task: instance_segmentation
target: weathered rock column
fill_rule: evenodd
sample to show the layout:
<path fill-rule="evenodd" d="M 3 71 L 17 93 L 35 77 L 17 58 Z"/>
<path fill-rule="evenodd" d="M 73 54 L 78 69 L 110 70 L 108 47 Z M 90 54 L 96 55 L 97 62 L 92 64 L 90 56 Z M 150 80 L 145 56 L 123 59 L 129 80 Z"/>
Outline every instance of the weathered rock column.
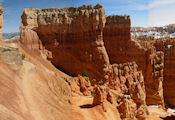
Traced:
<path fill-rule="evenodd" d="M 157 80 L 157 83 L 153 82 L 155 81 L 152 75 L 153 67 L 152 69 L 153 66 L 151 62 L 152 58 L 150 57 L 157 53 L 155 53 L 154 48 L 151 48 L 151 44 L 149 47 L 143 46 L 140 42 L 131 40 L 130 31 L 131 26 L 130 17 L 125 15 L 126 16 L 122 16 L 112 15 L 114 16 L 109 16 L 106 18 L 106 22 L 103 35 L 104 35 L 104 41 L 107 52 L 109 56 L 110 63 L 113 64 L 117 63 L 118 64 L 122 63 L 135 61 L 138 66 L 138 70 L 142 70 L 145 81 L 146 97 L 146 100 L 148 105 L 154 105 L 156 104 L 164 106 L 163 99 L 162 88 L 162 84 L 159 84 L 159 83 L 160 79 Z M 153 94 L 156 94 L 156 97 L 152 97 Z M 159 90 L 157 87 L 159 85 Z"/>

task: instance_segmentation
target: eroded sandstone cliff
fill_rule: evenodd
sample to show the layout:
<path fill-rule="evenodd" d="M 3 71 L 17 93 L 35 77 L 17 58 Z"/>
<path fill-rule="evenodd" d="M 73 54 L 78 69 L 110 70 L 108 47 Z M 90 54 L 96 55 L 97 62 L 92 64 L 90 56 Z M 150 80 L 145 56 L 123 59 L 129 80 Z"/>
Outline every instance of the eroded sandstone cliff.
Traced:
<path fill-rule="evenodd" d="M 118 16 L 112 15 L 114 16 L 108 16 L 106 22 L 106 24 L 104 30 L 104 41 L 107 52 L 109 56 L 110 64 L 119 63 L 117 64 L 122 63 L 135 61 L 138 65 L 138 69 L 142 71 L 144 76 L 145 82 L 146 96 L 146 100 L 148 105 L 160 105 L 164 106 L 163 91 L 162 82 L 163 76 L 157 76 L 157 78 L 153 76 L 154 72 L 154 67 L 156 63 L 153 63 L 154 60 L 156 56 L 156 52 L 157 52 L 154 48 L 151 43 L 147 46 L 148 42 L 144 42 L 144 40 L 138 41 L 131 40 L 130 35 L 130 20 L 129 16 Z"/>
<path fill-rule="evenodd" d="M 174 57 L 175 53 L 174 55 L 175 50 L 174 47 L 175 43 L 175 39 L 167 38 L 163 38 L 165 39 L 156 40 L 156 42 L 154 44 L 157 50 L 161 51 L 164 56 L 164 60 L 163 75 L 164 75 L 163 80 L 164 78 L 163 85 L 163 89 L 165 101 L 168 105 L 173 106 L 175 106 L 174 100 L 175 100 L 174 92 L 175 88 L 174 85 L 175 85 L 174 78 L 175 77 L 174 74 Z"/>
<path fill-rule="evenodd" d="M 21 38 L 20 43 L 26 47 L 31 50 L 37 50 L 42 51 L 45 49 L 49 50 L 52 54 L 53 58 L 49 58 L 54 65 L 58 68 L 70 75 L 77 76 L 82 74 L 84 69 L 88 71 L 89 75 L 89 78 L 81 78 L 81 75 L 77 78 L 71 79 L 66 80 L 70 86 L 72 91 L 72 96 L 77 96 L 74 94 L 83 95 L 89 95 L 94 94 L 94 100 L 92 104 L 93 106 L 102 105 L 103 112 L 107 112 L 106 104 L 109 104 L 107 100 L 116 107 L 116 111 L 120 110 L 119 111 L 120 115 L 124 114 L 126 115 L 120 116 L 123 119 L 137 119 L 135 118 L 142 119 L 140 118 L 146 119 L 148 114 L 145 100 L 146 98 L 145 92 L 144 79 L 141 71 L 137 71 L 137 63 L 114 64 L 110 64 L 114 51 L 110 53 L 109 58 L 106 49 L 105 46 L 109 49 L 109 45 L 104 44 L 104 39 L 106 39 L 108 28 L 105 28 L 105 24 L 109 25 L 110 30 L 115 30 L 112 28 L 113 24 L 118 29 L 118 33 L 114 33 L 121 41 L 126 42 L 130 39 L 130 18 L 127 16 L 114 16 L 106 18 L 104 8 L 100 5 L 95 6 L 84 6 L 77 8 L 51 9 L 45 9 L 41 10 L 37 9 L 25 9 L 22 16 L 21 33 Z M 122 109 L 126 106 L 128 109 L 125 114 Z M 94 90 L 92 89 L 91 84 L 95 85 Z M 136 112 L 129 111 L 130 107 Z M 132 104 L 125 103 L 124 101 L 130 102 Z M 87 80 L 89 79 L 91 83 Z M 133 108 L 132 106 L 136 106 Z"/>
<path fill-rule="evenodd" d="M 148 80 L 150 85 L 152 89 L 148 89 L 147 93 L 151 93 L 152 94 L 147 94 L 147 98 L 152 98 L 148 100 L 150 104 L 154 102 L 152 101 L 153 99 L 155 104 L 155 100 L 160 102 L 160 101 L 164 96 L 165 102 L 166 104 L 172 107 L 175 106 L 174 101 L 174 81 L 173 83 L 174 77 L 174 42 L 175 40 L 171 38 L 154 39 L 153 37 L 142 37 L 144 38 L 135 39 L 134 41 L 140 44 L 141 47 L 146 49 L 151 48 L 153 49 L 153 51 L 151 55 L 151 59 L 152 69 L 151 67 L 152 73 L 152 80 Z M 152 92 L 153 90 L 158 91 L 156 95 L 155 92 Z M 147 81 L 146 77 L 145 80 L 145 81 Z M 147 82 L 145 82 L 145 83 L 146 84 Z M 153 94 L 154 94 L 154 95 L 150 95 Z M 146 70 L 148 70 L 147 68 Z"/>
<path fill-rule="evenodd" d="M 10 120 L 46 120 L 50 119 L 65 120 L 114 120 L 118 119 L 129 120 L 140 120 L 151 119 L 147 105 L 164 105 L 162 83 L 164 75 L 168 74 L 164 69 L 165 57 L 164 53 L 155 47 L 152 42 L 148 45 L 141 41 L 135 40 L 131 40 L 130 35 L 130 20 L 129 16 L 119 16 L 115 15 L 106 17 L 104 8 L 99 4 L 95 6 L 82 6 L 77 8 L 73 7 L 60 9 L 55 8 L 45 9 L 24 9 L 22 19 L 20 41 L 16 49 L 7 46 L 0 48 L 0 58 L 2 66 L 0 70 L 2 77 L 0 80 L 3 83 L 1 89 L 2 98 L 0 100 L 0 118 Z M 10 76 L 4 69 L 15 76 Z M 158 119 L 159 115 L 154 118 Z M 5 83 L 2 81 L 8 81 Z"/>
<path fill-rule="evenodd" d="M 61 70 L 70 75 L 76 76 L 83 73 L 83 70 L 87 70 L 92 78 L 99 79 L 104 79 L 104 72 L 103 70 L 105 66 L 109 64 L 109 59 L 104 46 L 103 37 L 103 28 L 105 24 L 105 12 L 104 8 L 100 5 L 94 6 L 83 6 L 78 8 L 70 7 L 72 8 L 56 9 L 58 8 L 50 9 L 25 9 L 22 16 L 21 32 L 24 33 L 24 30 L 30 29 L 36 32 L 44 47 L 48 50 L 52 52 L 52 56 L 51 60 L 54 65 Z M 21 43 L 29 44 L 26 39 Z"/>

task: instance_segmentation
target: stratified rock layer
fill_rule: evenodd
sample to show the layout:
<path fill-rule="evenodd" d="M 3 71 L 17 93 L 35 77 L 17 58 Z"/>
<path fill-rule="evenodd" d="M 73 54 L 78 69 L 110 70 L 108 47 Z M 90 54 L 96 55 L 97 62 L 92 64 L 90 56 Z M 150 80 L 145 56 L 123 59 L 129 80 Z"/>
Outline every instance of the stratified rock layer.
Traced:
<path fill-rule="evenodd" d="M 77 76 L 78 74 L 82 74 L 85 69 L 89 72 L 91 78 L 100 79 L 104 79 L 104 70 L 105 66 L 109 64 L 109 59 L 104 46 L 103 37 L 103 29 L 106 20 L 105 16 L 105 12 L 104 8 L 100 5 L 93 6 L 95 7 L 89 6 L 83 6 L 78 8 L 70 7 L 72 8 L 56 9 L 57 8 L 51 9 L 41 9 L 43 10 L 35 9 L 25 9 L 23 13 L 22 18 L 21 31 L 28 29 L 31 29 L 37 32 L 37 34 L 42 42 L 43 46 L 48 50 L 52 52 L 52 56 L 51 60 L 54 65 L 61 70 L 70 75 Z M 22 43 L 24 44 L 28 44 L 27 40 L 23 40 Z"/>
<path fill-rule="evenodd" d="M 110 61 L 112 64 L 117 63 L 121 63 L 125 60 L 125 62 L 134 61 L 130 58 L 127 58 L 125 54 L 124 53 L 128 52 L 129 46 L 131 41 L 130 40 L 130 26 L 131 28 L 130 17 L 128 16 L 122 16 L 112 15 L 114 16 L 109 16 L 106 18 L 106 22 L 103 35 L 104 35 L 104 41 L 107 52 L 109 56 Z M 120 59 L 124 59 L 124 60 L 120 60 Z M 136 52 L 135 54 L 137 54 Z M 118 57 L 119 56 L 121 57 Z"/>
<path fill-rule="evenodd" d="M 151 48 L 152 50 L 152 52 L 150 56 L 150 62 L 152 66 L 152 68 L 150 65 L 149 69 L 145 69 L 148 70 L 152 70 L 152 78 L 147 79 L 146 77 L 145 80 L 149 82 L 145 82 L 145 86 L 147 86 L 146 84 L 150 85 L 151 90 L 146 88 L 146 89 L 149 94 L 147 94 L 147 103 L 151 103 L 152 104 L 156 102 L 160 104 L 161 103 L 160 100 L 163 100 L 164 97 L 166 105 L 175 106 L 174 101 L 175 101 L 175 97 L 174 92 L 175 89 L 174 84 L 175 86 L 174 77 L 175 79 L 174 70 L 174 51 L 175 39 L 169 38 L 156 39 L 149 37 L 144 37 L 133 41 L 140 44 L 140 46 L 146 50 L 146 49 Z"/>
<path fill-rule="evenodd" d="M 174 78 L 175 78 L 174 70 L 175 70 L 174 68 L 175 64 L 174 59 L 175 61 L 174 55 L 175 57 L 175 51 L 174 47 L 175 43 L 175 39 L 168 38 L 164 38 L 164 39 L 157 40 L 154 45 L 155 45 L 155 46 L 157 50 L 161 51 L 164 56 L 164 67 L 162 66 L 163 67 L 159 66 L 162 68 L 163 68 L 163 77 L 164 75 L 163 80 L 164 78 L 163 83 L 163 90 L 165 101 L 168 105 L 173 106 L 175 106 L 175 95 L 174 93 L 175 89 L 174 85 L 175 86 Z M 160 62 L 160 59 L 159 60 Z"/>
<path fill-rule="evenodd" d="M 162 76 L 157 76 L 157 78 L 153 76 L 154 72 L 154 66 L 155 66 L 153 62 L 156 56 L 156 52 L 157 52 L 151 44 L 148 45 L 144 43 L 132 40 L 131 41 L 130 34 L 130 20 L 129 16 L 116 16 L 112 15 L 114 16 L 108 16 L 106 22 L 103 35 L 104 35 L 104 41 L 107 52 L 109 56 L 110 63 L 112 64 L 117 63 L 117 64 L 122 63 L 135 61 L 138 65 L 138 70 L 142 70 L 145 81 L 146 96 L 146 100 L 148 105 L 162 105 L 164 106 L 163 92 L 162 81 Z M 158 78 L 161 77 L 160 79 Z"/>

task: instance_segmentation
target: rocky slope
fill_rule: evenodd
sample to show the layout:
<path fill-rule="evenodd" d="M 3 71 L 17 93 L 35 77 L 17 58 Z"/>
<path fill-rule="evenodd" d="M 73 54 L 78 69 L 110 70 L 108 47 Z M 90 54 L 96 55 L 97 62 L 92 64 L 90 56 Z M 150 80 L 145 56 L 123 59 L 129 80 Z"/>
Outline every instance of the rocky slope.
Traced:
<path fill-rule="evenodd" d="M 43 120 L 54 119 L 58 118 L 68 120 L 71 118 L 71 106 L 68 101 L 71 93 L 67 83 L 65 82 L 64 77 L 60 76 L 66 76 L 55 69 L 49 62 L 44 60 L 33 52 L 25 50 L 26 49 L 12 47 L 8 45 L 1 45 L 0 48 L 0 77 L 1 86 L 0 89 L 0 119 L 3 120 Z"/>

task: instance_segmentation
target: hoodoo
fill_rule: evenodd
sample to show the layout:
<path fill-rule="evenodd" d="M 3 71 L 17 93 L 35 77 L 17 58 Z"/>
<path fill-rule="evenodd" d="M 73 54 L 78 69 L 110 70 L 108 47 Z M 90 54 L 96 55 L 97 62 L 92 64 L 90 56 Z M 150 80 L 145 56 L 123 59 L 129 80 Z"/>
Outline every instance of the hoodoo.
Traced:
<path fill-rule="evenodd" d="M 154 46 L 150 46 L 146 48 L 143 44 L 137 41 L 131 39 L 130 32 L 130 20 L 129 16 L 118 16 L 112 15 L 114 16 L 108 16 L 106 22 L 106 24 L 104 30 L 104 39 L 105 47 L 109 56 L 110 63 L 112 64 L 117 63 L 117 64 L 122 63 L 135 61 L 138 65 L 138 69 L 142 71 L 144 76 L 145 82 L 146 96 L 146 100 L 148 105 L 164 105 L 163 90 L 162 86 L 163 76 L 163 69 L 156 69 L 155 71 L 155 66 L 159 65 L 163 65 L 164 55 L 160 53 L 161 52 L 155 50 Z M 155 73 L 159 73 L 161 72 L 162 73 L 155 77 L 154 75 Z M 156 58 L 161 59 L 161 61 L 157 62 Z"/>

